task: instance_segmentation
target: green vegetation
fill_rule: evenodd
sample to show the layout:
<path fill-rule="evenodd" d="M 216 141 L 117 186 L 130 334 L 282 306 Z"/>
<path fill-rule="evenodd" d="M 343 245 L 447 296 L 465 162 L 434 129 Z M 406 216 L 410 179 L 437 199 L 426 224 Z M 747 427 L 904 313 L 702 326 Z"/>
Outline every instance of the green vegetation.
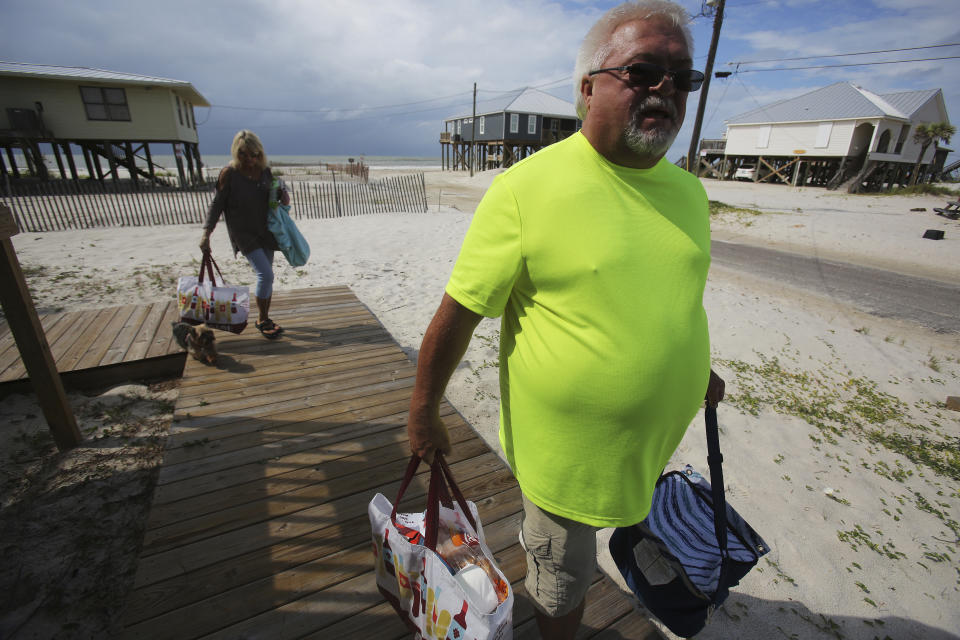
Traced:
<path fill-rule="evenodd" d="M 869 194 L 869 195 L 912 196 L 928 195 L 954 198 L 960 196 L 960 191 L 954 189 L 926 183 L 921 184 L 899 187 L 883 192 Z"/>
<path fill-rule="evenodd" d="M 711 216 L 719 215 L 725 213 L 729 213 L 746 214 L 754 216 L 762 215 L 764 212 L 758 209 L 739 207 L 718 201 L 710 200 L 709 203 L 709 211 Z"/>
<path fill-rule="evenodd" d="M 825 443 L 839 444 L 838 438 L 851 436 L 900 454 L 913 463 L 955 480 L 960 480 L 960 452 L 956 440 L 934 432 L 932 428 L 913 419 L 909 405 L 895 396 L 880 390 L 876 382 L 867 378 L 851 376 L 848 371 L 840 372 L 830 365 L 813 372 L 788 367 L 777 357 L 757 353 L 760 364 L 716 358 L 715 363 L 736 373 L 735 385 L 730 385 L 726 400 L 746 414 L 758 415 L 763 408 L 769 407 L 779 413 L 800 418 L 818 430 L 820 435 L 810 435 L 817 449 Z M 880 461 L 873 461 L 872 465 L 863 464 L 879 475 L 902 482 L 913 475 L 913 471 L 898 464 L 895 469 Z M 939 422 L 930 420 L 935 427 Z"/>

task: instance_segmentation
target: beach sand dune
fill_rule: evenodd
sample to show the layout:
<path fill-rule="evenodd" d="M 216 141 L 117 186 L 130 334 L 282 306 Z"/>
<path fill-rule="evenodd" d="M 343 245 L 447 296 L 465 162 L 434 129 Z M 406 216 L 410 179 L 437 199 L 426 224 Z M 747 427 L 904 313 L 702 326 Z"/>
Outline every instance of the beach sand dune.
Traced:
<path fill-rule="evenodd" d="M 728 398 L 719 409 L 728 499 L 774 548 L 719 609 L 701 638 L 918 638 L 956 638 L 960 627 L 960 414 L 943 406 L 947 395 L 960 395 L 960 337 L 864 313 L 822 292 L 798 291 L 755 274 L 714 267 L 705 294 L 715 367 L 727 381 Z M 333 220 L 306 220 L 299 223 L 313 250 L 309 264 L 295 269 L 278 260 L 276 286 L 283 289 L 348 284 L 413 359 L 440 298 L 474 208 L 495 172 L 470 176 L 437 171 L 427 173 L 428 214 L 380 214 Z M 729 212 L 713 218 L 714 238 L 884 268 L 954 283 L 960 282 L 960 224 L 932 214 L 943 198 L 852 196 L 822 190 L 704 181 L 711 199 L 759 212 Z M 13 241 L 40 311 L 157 300 L 172 296 L 177 276 L 197 270 L 199 228 L 169 226 L 18 235 Z M 107 629 L 115 621 L 116 609 L 83 620 L 104 577 L 88 570 L 71 579 L 62 577 L 69 566 L 49 547 L 10 537 L 27 530 L 6 517 L 36 518 L 31 535 L 58 528 L 63 516 L 44 501 L 62 470 L 87 454 L 54 455 L 34 398 L 19 394 L 3 401 L 0 420 L 5 426 L 3 541 L 28 559 L 17 566 L 37 584 L 62 580 L 61 612 L 26 596 L 3 611 L 3 624 L 26 619 L 23 629 L 45 629 L 68 620 L 83 630 Z M 91 432 L 91 450 L 111 434 L 109 402 L 145 412 L 139 430 L 128 427 L 144 461 L 122 469 L 128 475 L 156 464 L 160 438 L 154 425 L 170 418 L 175 389 L 137 385 L 95 397 L 69 395 Z M 448 390 L 447 396 L 497 453 L 497 320 L 484 319 Z M 105 508 L 127 512 L 127 523 L 145 516 L 147 490 L 113 502 L 81 489 L 82 478 L 72 478 L 71 498 L 93 513 Z M 697 417 L 670 464 L 708 470 L 701 417 Z M 229 282 L 252 283 L 245 260 L 233 258 L 223 227 L 212 238 L 213 252 Z M 605 548 L 609 530 L 597 538 L 601 566 L 619 581 Z M 922 240 L 925 228 L 946 229 L 945 241 Z M 133 568 L 113 565 L 110 576 L 124 584 Z M 126 450 L 114 433 L 111 450 L 121 458 Z M 31 487 L 10 478 L 35 478 Z M 31 499 L 48 510 L 29 509 Z"/>

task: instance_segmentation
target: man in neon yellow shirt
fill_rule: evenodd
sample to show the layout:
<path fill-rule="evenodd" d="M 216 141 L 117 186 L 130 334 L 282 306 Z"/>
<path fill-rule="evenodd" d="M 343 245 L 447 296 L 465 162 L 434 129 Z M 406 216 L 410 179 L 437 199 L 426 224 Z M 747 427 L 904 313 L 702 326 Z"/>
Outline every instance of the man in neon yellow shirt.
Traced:
<path fill-rule="evenodd" d="M 714 406 L 723 396 L 723 382 L 711 372 L 708 330 L 702 299 L 711 255 L 707 199 L 698 179 L 662 159 L 683 122 L 688 92 L 698 90 L 704 74 L 692 70 L 692 42 L 683 8 L 664 0 L 638 0 L 609 10 L 587 34 L 578 56 L 575 78 L 582 131 L 533 155 L 498 176 L 477 209 L 441 303 L 422 343 L 408 426 L 412 451 L 430 460 L 435 450 L 450 451 L 449 439 L 439 417 L 439 400 L 481 317 L 502 316 L 500 355 L 500 443 L 524 494 L 524 521 L 521 538 L 528 555 L 526 584 L 543 638 L 572 638 L 582 616 L 584 597 L 596 567 L 595 534 L 599 527 L 634 525 L 647 515 L 656 480 L 706 396 Z"/>

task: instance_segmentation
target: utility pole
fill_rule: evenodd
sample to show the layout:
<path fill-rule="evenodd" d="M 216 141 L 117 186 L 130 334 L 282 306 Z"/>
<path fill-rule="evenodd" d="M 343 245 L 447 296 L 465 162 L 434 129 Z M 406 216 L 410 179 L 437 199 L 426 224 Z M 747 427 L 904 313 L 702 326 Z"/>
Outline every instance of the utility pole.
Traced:
<path fill-rule="evenodd" d="M 474 82 L 473 89 L 473 109 L 471 123 L 471 134 L 470 157 L 470 176 L 474 177 L 475 151 L 475 130 L 476 126 L 475 122 L 476 116 L 476 100 L 477 86 Z"/>
<path fill-rule="evenodd" d="M 704 72 L 705 76 L 700 92 L 700 97 L 693 131 L 687 158 L 687 170 L 697 175 L 699 174 L 699 161 L 698 150 L 700 134 L 702 125 L 717 46 L 722 23 L 725 0 L 716 0 L 716 9 L 712 37 L 706 67 Z M 714 4 L 708 0 L 707 5 Z"/>

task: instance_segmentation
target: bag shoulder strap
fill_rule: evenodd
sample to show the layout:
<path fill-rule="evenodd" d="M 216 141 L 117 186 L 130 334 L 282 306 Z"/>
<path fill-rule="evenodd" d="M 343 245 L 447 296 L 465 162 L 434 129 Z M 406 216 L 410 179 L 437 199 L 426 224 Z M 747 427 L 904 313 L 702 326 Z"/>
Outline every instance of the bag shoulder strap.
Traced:
<path fill-rule="evenodd" d="M 722 466 L 723 457 L 719 445 L 719 430 L 716 409 L 708 405 L 705 409 L 706 432 L 711 489 L 713 498 L 714 521 L 715 531 L 722 556 L 727 558 L 728 552 L 726 505 Z"/>

